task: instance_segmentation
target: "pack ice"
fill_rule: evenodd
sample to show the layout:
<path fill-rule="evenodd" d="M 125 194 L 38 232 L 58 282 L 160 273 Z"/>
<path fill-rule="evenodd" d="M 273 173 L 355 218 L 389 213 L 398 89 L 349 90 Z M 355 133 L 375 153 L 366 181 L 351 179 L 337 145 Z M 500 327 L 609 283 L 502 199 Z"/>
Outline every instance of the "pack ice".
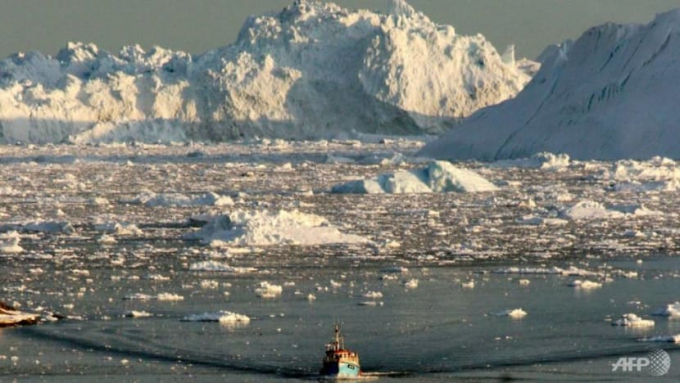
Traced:
<path fill-rule="evenodd" d="M 680 9 L 660 15 L 648 25 L 627 25 L 607 24 L 589 29 L 575 42 L 567 41 L 556 47 L 551 47 L 543 54 L 542 67 L 532 80 L 515 98 L 495 106 L 478 111 L 462 124 L 422 150 L 421 155 L 444 159 L 470 159 L 489 160 L 526 157 L 539 152 L 565 153 L 576 159 L 600 159 L 649 158 L 656 155 L 677 158 L 680 154 L 677 144 L 680 140 L 677 122 L 680 118 L 680 110 L 677 106 L 678 85 L 680 81 L 680 67 L 676 64 L 680 53 Z"/>
<path fill-rule="evenodd" d="M 391 0 L 390 14 L 381 14 L 366 10 L 351 11 L 327 2 L 298 0 L 280 12 L 248 18 L 234 44 L 195 55 L 155 47 L 146 53 L 140 46 L 125 46 L 117 56 L 92 44 L 70 43 L 54 57 L 36 52 L 18 53 L 0 62 L 0 141 L 42 143 L 70 141 L 76 142 L 222 140 L 242 137 L 265 136 L 285 138 L 314 138 L 353 131 L 375 133 L 416 134 L 441 131 L 448 124 L 479 109 L 514 96 L 531 78 L 525 71 L 526 63 L 516 64 L 511 50 L 503 57 L 482 35 L 468 36 L 457 35 L 453 27 L 436 24 L 401 0 Z"/>
<path fill-rule="evenodd" d="M 379 194 L 386 193 L 391 194 L 424 193 L 465 192 L 480 192 L 497 190 L 496 186 L 478 174 L 470 170 L 457 167 L 446 161 L 431 161 L 426 168 L 399 171 L 394 173 L 383 174 L 370 179 L 358 180 L 332 187 L 332 193 Z"/>

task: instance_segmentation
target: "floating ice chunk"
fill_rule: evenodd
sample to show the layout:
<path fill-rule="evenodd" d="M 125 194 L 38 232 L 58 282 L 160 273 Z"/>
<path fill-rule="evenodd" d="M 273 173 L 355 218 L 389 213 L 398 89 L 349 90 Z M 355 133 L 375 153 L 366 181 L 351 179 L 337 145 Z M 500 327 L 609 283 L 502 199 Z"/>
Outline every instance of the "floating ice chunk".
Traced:
<path fill-rule="evenodd" d="M 245 274 L 257 271 L 257 269 L 249 267 L 233 267 L 227 264 L 222 262 L 212 261 L 204 261 L 191 264 L 189 268 L 192 271 L 206 271 L 223 272 L 237 274 Z"/>
<path fill-rule="evenodd" d="M 227 196 L 223 196 L 210 192 L 195 196 L 188 196 L 177 193 L 169 193 L 159 194 L 149 192 L 138 195 L 130 199 L 124 199 L 119 202 L 130 204 L 136 204 L 145 205 L 150 207 L 169 206 L 185 207 L 192 206 L 230 206 L 234 204 L 233 200 Z"/>
<path fill-rule="evenodd" d="M 520 308 L 516 308 L 518 309 L 510 309 L 495 313 L 496 316 L 507 316 L 513 319 L 519 319 L 524 318 L 527 314 L 527 312 Z"/>
<path fill-rule="evenodd" d="M 75 232 L 74 227 L 69 222 L 59 221 L 34 221 L 30 222 L 12 223 L 0 225 L 0 229 L 11 229 L 24 232 L 45 233 L 53 234 L 58 233 L 71 234 Z"/>
<path fill-rule="evenodd" d="M 621 318 L 611 323 L 615 326 L 638 327 L 653 327 L 655 324 L 653 320 L 643 319 L 632 313 L 624 314 Z"/>
<path fill-rule="evenodd" d="M 520 279 L 519 281 L 518 279 L 518 284 L 522 286 L 526 286 L 530 285 L 531 281 L 528 279 Z"/>
<path fill-rule="evenodd" d="M 261 282 L 255 290 L 256 296 L 267 299 L 276 298 L 281 296 L 283 290 L 282 286 L 278 285 L 271 284 L 266 281 Z"/>
<path fill-rule="evenodd" d="M 534 168 L 546 170 L 557 170 L 569 167 L 570 163 L 570 157 L 566 154 L 556 154 L 545 152 L 534 154 L 529 158 L 516 159 L 510 160 L 501 160 L 490 164 L 491 167 L 504 168 Z"/>
<path fill-rule="evenodd" d="M 363 294 L 363 297 L 369 299 L 380 299 L 384 296 L 383 295 L 381 292 L 369 291 L 367 293 Z"/>
<path fill-rule="evenodd" d="M 355 235 L 342 233 L 339 229 L 330 224 L 325 218 L 316 215 L 303 213 L 296 211 L 289 212 L 281 210 L 276 212 L 260 211 L 236 211 L 228 215 L 217 216 L 209 220 L 202 229 L 184 236 L 188 239 L 199 239 L 206 243 L 228 244 L 242 246 L 300 245 L 348 244 L 355 244 L 370 243 L 368 239 Z"/>
<path fill-rule="evenodd" d="M 219 288 L 219 282 L 212 280 L 203 280 L 199 282 L 202 289 L 215 289 Z"/>
<path fill-rule="evenodd" d="M 446 161 L 431 161 L 427 168 L 405 171 L 401 171 L 380 175 L 372 179 L 360 180 L 334 186 L 331 193 L 350 194 L 380 194 L 384 193 L 392 194 L 427 193 L 463 192 L 480 192 L 497 191 L 496 186 L 475 172 L 457 167 Z"/>
<path fill-rule="evenodd" d="M 365 301 L 357 303 L 360 306 L 383 306 L 384 304 L 384 302 L 370 301 Z"/>
<path fill-rule="evenodd" d="M 33 313 L 27 313 L 16 310 L 12 307 L 4 303 L 0 302 L 0 327 L 13 326 L 19 325 L 36 324 L 40 319 L 40 315 Z"/>
<path fill-rule="evenodd" d="M 564 218 L 574 220 L 603 219 L 614 219 L 623 218 L 629 216 L 633 216 L 637 217 L 663 215 L 663 213 L 647 209 L 642 205 L 625 205 L 613 206 L 607 209 L 603 204 L 591 201 L 581 201 L 575 205 L 562 211 L 560 215 Z"/>
<path fill-rule="evenodd" d="M 195 314 L 183 317 L 181 321 L 188 322 L 218 322 L 221 324 L 230 326 L 233 325 L 246 325 L 250 323 L 251 318 L 245 315 L 232 312 L 228 311 L 217 311 L 219 312 L 209 313 Z"/>
<path fill-rule="evenodd" d="M 184 297 L 176 294 L 166 293 L 160 293 L 162 294 L 158 294 L 157 299 L 160 301 L 180 301 L 184 300 Z"/>
<path fill-rule="evenodd" d="M 138 236 L 143 234 L 142 230 L 138 228 L 135 224 L 128 223 L 108 222 L 103 222 L 101 223 L 95 223 L 94 226 L 95 230 L 104 232 L 110 234 L 115 234 L 119 236 Z"/>
<path fill-rule="evenodd" d="M 311 293 L 309 295 L 308 293 L 307 300 L 311 302 L 316 300 L 317 299 L 315 295 Z"/>
<path fill-rule="evenodd" d="M 674 302 L 676 303 L 669 304 L 664 308 L 654 311 L 653 315 L 658 316 L 662 316 L 672 318 L 680 318 L 680 302 Z"/>
<path fill-rule="evenodd" d="M 15 237 L 13 238 L 8 238 L 5 240 L 0 240 L 0 254 L 17 254 L 23 252 L 24 250 L 19 244 L 21 238 Z"/>
<path fill-rule="evenodd" d="M 587 280 L 583 281 L 579 280 L 574 280 L 567 285 L 570 287 L 572 287 L 580 289 L 587 290 L 601 288 L 603 284 L 596 282 L 589 281 Z"/>
<path fill-rule="evenodd" d="M 116 244 L 117 242 L 117 240 L 112 236 L 110 236 L 106 234 L 102 234 L 101 236 L 97 238 L 97 242 L 104 245 L 109 245 Z"/>
<path fill-rule="evenodd" d="M 416 279 L 411 279 L 409 280 L 404 282 L 404 287 L 408 289 L 415 289 L 418 287 L 419 283 L 420 282 Z"/>
<path fill-rule="evenodd" d="M 151 317 L 154 315 L 145 311 L 136 311 L 132 310 L 134 311 L 129 311 L 124 314 L 123 316 L 129 318 L 144 318 Z"/>
<path fill-rule="evenodd" d="M 515 221 L 519 224 L 525 225 L 546 226 L 558 226 L 567 224 L 568 222 L 567 220 L 556 218 L 541 217 L 530 215 L 532 216 L 526 216 L 519 219 Z"/>
<path fill-rule="evenodd" d="M 473 289 L 475 287 L 475 283 L 474 280 L 470 280 L 469 282 L 465 282 L 461 284 L 462 287 L 466 289 Z"/>
<path fill-rule="evenodd" d="M 180 301 L 184 300 L 184 297 L 175 294 L 167 293 L 163 293 L 156 295 L 151 295 L 140 293 L 136 293 L 134 294 L 125 296 L 123 299 L 126 300 L 140 300 L 145 301 L 149 300 L 168 301 Z"/>
<path fill-rule="evenodd" d="M 624 217 L 624 213 L 619 211 L 606 209 L 603 204 L 591 201 L 582 201 L 560 213 L 562 217 L 573 220 L 596 219 L 605 219 L 620 218 Z"/>

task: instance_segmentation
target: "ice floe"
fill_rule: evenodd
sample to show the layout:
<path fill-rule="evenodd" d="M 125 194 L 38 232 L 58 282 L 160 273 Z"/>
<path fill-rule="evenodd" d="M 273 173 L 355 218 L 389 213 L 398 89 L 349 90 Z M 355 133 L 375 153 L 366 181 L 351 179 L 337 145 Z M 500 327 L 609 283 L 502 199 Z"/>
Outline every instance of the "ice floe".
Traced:
<path fill-rule="evenodd" d="M 263 298 L 268 299 L 280 297 L 282 295 L 283 289 L 280 285 L 271 284 L 267 281 L 259 282 L 259 285 L 255 288 L 255 292 L 257 296 Z"/>
<path fill-rule="evenodd" d="M 652 313 L 652 315 L 672 318 L 676 318 L 680 319 L 680 302 L 676 302 L 671 304 L 666 305 L 666 307 L 657 310 Z"/>
<path fill-rule="evenodd" d="M 123 316 L 129 318 L 146 318 L 151 317 L 154 315 L 150 313 L 145 311 L 137 311 L 133 310 L 125 313 Z"/>
<path fill-rule="evenodd" d="M 9 237 L 5 239 L 0 239 L 0 254 L 18 254 L 23 252 L 24 250 L 19 244 L 21 239 L 17 236 L 18 237 Z"/>
<path fill-rule="evenodd" d="M 545 152 L 538 153 L 528 158 L 524 158 L 509 160 L 502 160 L 491 163 L 489 166 L 493 167 L 508 168 L 533 168 L 545 170 L 557 170 L 569 167 L 570 163 L 570 157 L 566 154 L 556 154 Z"/>
<path fill-rule="evenodd" d="M 181 321 L 188 322 L 219 322 L 220 324 L 229 326 L 236 325 L 245 325 L 250 324 L 251 318 L 245 315 L 232 312 L 228 311 L 219 311 L 217 312 L 208 312 L 200 314 L 195 314 L 183 317 Z"/>
<path fill-rule="evenodd" d="M 429 193 L 462 192 L 466 193 L 495 191 L 499 189 L 492 183 L 473 171 L 455 166 L 445 161 L 431 161 L 426 168 L 383 174 L 371 179 L 360 180 L 334 186 L 331 193 L 348 194 L 396 194 Z"/>
<path fill-rule="evenodd" d="M 208 218 L 207 223 L 199 230 L 184 236 L 188 239 L 199 239 L 204 243 L 214 246 L 260 246 L 283 245 L 304 245 L 347 244 L 366 244 L 371 241 L 357 235 L 345 234 L 331 224 L 324 218 L 317 215 L 291 211 L 280 210 L 275 212 L 265 211 L 236 211 L 229 214 Z"/>
<path fill-rule="evenodd" d="M 624 315 L 620 318 L 615 321 L 611 324 L 615 326 L 636 327 L 653 327 L 656 323 L 652 320 L 644 319 L 640 317 L 633 313 L 629 313 Z"/>
<path fill-rule="evenodd" d="M 151 300 L 166 301 L 180 301 L 184 300 L 184 297 L 176 294 L 168 293 L 161 293 L 157 295 L 152 295 L 140 293 L 136 293 L 134 294 L 128 295 L 123 298 L 125 300 L 134 300 L 147 301 Z"/>
<path fill-rule="evenodd" d="M 188 267 L 192 271 L 222 272 L 228 273 L 239 274 L 244 274 L 251 273 L 257 271 L 257 268 L 247 267 L 233 267 L 228 264 L 223 262 L 213 261 L 204 261 L 200 262 L 193 263 Z"/>
<path fill-rule="evenodd" d="M 573 287 L 578 289 L 587 290 L 595 289 L 600 288 L 602 287 L 602 283 L 595 282 L 587 280 L 574 280 L 568 284 L 569 287 Z"/>
<path fill-rule="evenodd" d="M 527 312 L 520 308 L 516 308 L 518 309 L 511 309 L 498 312 L 493 315 L 500 316 L 507 316 L 513 319 L 521 319 L 528 315 Z"/>
<path fill-rule="evenodd" d="M 178 193 L 163 193 L 159 194 L 151 192 L 147 192 L 138 195 L 130 199 L 124 199 L 120 201 L 121 203 L 145 205 L 150 207 L 171 206 L 183 207 L 198 206 L 231 206 L 235 202 L 228 196 L 223 196 L 210 192 L 198 195 L 193 195 L 189 196 Z"/>
<path fill-rule="evenodd" d="M 1 302 L 0 303 L 0 327 L 13 326 L 20 325 L 35 324 L 39 322 L 40 318 L 40 314 L 22 312 L 17 310 L 10 306 Z"/>
<path fill-rule="evenodd" d="M 627 217 L 638 217 L 662 215 L 662 212 L 653 211 L 648 209 L 643 205 L 618 205 L 607 208 L 602 203 L 586 200 L 584 200 L 564 210 L 560 213 L 561 217 L 572 220 L 580 220 L 615 219 Z"/>

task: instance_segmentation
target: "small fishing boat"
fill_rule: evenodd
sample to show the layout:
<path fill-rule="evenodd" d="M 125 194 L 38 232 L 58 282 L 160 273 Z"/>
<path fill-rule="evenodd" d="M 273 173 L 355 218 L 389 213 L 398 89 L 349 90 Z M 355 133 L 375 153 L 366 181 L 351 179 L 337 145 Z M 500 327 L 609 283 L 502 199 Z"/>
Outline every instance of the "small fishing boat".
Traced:
<path fill-rule="evenodd" d="M 359 377 L 361 373 L 359 358 L 357 353 L 345 349 L 344 343 L 344 339 L 340 333 L 340 324 L 335 324 L 335 329 L 334 338 L 326 346 L 326 354 L 323 360 L 323 366 L 320 372 L 323 375 L 340 379 L 353 378 Z"/>

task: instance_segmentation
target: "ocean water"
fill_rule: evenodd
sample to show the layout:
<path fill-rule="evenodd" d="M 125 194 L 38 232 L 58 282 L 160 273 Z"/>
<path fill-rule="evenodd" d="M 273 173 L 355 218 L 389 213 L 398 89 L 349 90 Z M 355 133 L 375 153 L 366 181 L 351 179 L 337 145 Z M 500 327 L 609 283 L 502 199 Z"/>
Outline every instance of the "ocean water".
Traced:
<path fill-rule="evenodd" d="M 610 191 L 612 181 L 601 175 L 614 164 L 598 162 L 557 171 L 464 164 L 504 187 L 497 193 L 402 196 L 333 195 L 327 192 L 336 182 L 395 170 L 396 164 L 360 164 L 363 158 L 413 152 L 412 142 L 356 147 L 348 145 L 269 148 L 254 145 L 201 147 L 202 155 L 194 155 L 196 147 L 88 148 L 75 152 L 74 147 L 17 148 L 3 157 L 0 209 L 4 233 L 31 221 L 71 223 L 73 231 L 21 233 L 23 253 L 0 255 L 0 299 L 30 311 L 50 310 L 68 316 L 65 320 L 32 326 L 0 329 L 0 381 L 202 381 L 317 381 L 326 342 L 330 341 L 334 322 L 342 322 L 347 347 L 359 353 L 366 379 L 419 381 L 466 380 L 660 380 L 680 378 L 680 353 L 673 343 L 640 342 L 643 338 L 680 334 L 680 320 L 650 316 L 654 311 L 679 299 L 680 258 L 676 258 L 675 193 L 619 193 Z M 324 216 L 345 232 L 364 235 L 377 245 L 281 246 L 224 250 L 181 238 L 196 228 L 186 223 L 191 216 L 241 209 L 296 209 Z M 519 222 L 527 215 L 546 215 L 584 199 L 594 199 L 610 205 L 640 203 L 663 214 L 613 220 L 571 221 L 559 226 L 533 226 Z M 235 197 L 235 207 L 132 205 L 120 202 L 146 190 L 189 194 L 210 191 Z M 611 371 L 620 357 L 645 357 L 654 349 L 665 349 L 671 357 L 670 371 L 660 378 L 650 376 L 649 371 Z M 100 244 L 101 231 L 92 223 L 103 216 L 110 221 L 135 223 L 142 232 L 132 235 L 114 235 L 116 244 Z M 252 319 L 247 325 L 181 321 L 186 316 L 222 310 L 246 315 Z M 208 260 L 255 269 L 245 273 L 191 271 L 189 265 Z M 610 323 L 628 312 L 656 321 L 651 328 L 623 328 Z M 503 273 L 512 267 L 539 269 L 576 267 L 570 274 Z M 282 295 L 269 299 L 258 297 L 255 290 L 263 280 L 283 287 Z M 167 293 L 184 297 L 181 301 L 137 300 L 124 299 L 138 293 L 152 295 Z M 576 279 L 602 282 L 602 288 L 584 290 L 567 286 Z M 528 315 L 518 320 L 498 314 L 521 307 Z M 326 161 L 328 153 L 357 160 L 343 165 Z M 150 317 L 131 318 L 124 315 L 132 310 L 148 312 Z M 107 198 L 108 204 L 92 204 L 93 197 Z M 368 292 L 381 292 L 382 298 L 366 298 Z M 406 281 L 417 280 L 417 288 L 406 287 Z M 416 162 L 397 166 L 409 168 L 421 166 Z M 397 240 L 399 247 L 378 245 Z M 531 198 L 535 205 L 521 205 Z"/>

